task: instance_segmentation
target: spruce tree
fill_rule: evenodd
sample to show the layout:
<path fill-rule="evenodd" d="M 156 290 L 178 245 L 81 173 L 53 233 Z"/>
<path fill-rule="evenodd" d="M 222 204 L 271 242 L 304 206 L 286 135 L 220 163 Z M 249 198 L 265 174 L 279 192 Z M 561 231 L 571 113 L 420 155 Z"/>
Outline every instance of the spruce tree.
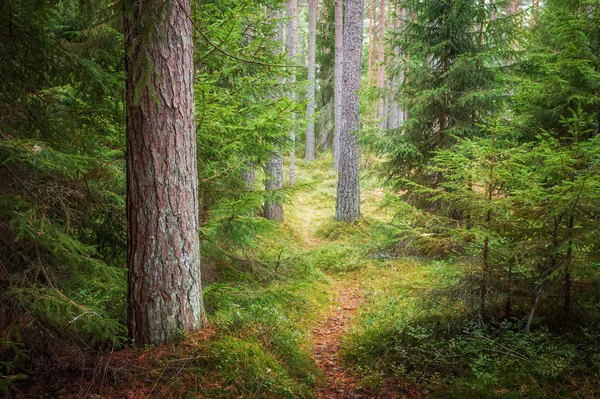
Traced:
<path fill-rule="evenodd" d="M 503 12 L 506 8 L 502 1 L 489 3 L 484 1 L 462 0 L 409 0 L 402 2 L 406 18 L 401 22 L 400 32 L 394 35 L 391 44 L 401 55 L 392 60 L 391 72 L 393 79 L 402 79 L 397 96 L 410 116 L 399 129 L 390 131 L 387 135 L 386 148 L 387 156 L 386 171 L 388 176 L 409 176 L 434 182 L 440 180 L 441 176 L 422 176 L 423 169 L 437 150 L 448 148 L 455 142 L 455 137 L 473 137 L 481 134 L 480 125 L 499 111 L 509 94 L 503 83 L 503 73 L 511 57 L 514 16 L 508 16 Z"/>

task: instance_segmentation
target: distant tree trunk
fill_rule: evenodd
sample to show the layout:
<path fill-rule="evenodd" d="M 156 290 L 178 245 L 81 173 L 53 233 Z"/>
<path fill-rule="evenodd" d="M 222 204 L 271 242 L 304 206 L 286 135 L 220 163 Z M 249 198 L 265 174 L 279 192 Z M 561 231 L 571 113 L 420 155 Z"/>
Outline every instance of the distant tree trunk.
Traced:
<path fill-rule="evenodd" d="M 256 178 L 255 163 L 251 160 L 242 171 L 242 177 L 246 184 L 246 188 L 251 191 L 254 191 Z"/>
<path fill-rule="evenodd" d="M 382 130 L 386 128 L 385 115 L 386 114 L 385 107 L 385 97 L 382 92 L 385 87 L 385 46 L 384 48 L 386 17 L 385 19 L 386 2 L 385 0 L 381 0 L 380 6 L 379 25 L 378 51 L 377 66 L 378 70 L 377 79 L 377 86 L 380 90 L 380 94 L 377 109 L 377 118 L 379 122 L 379 128 Z"/>
<path fill-rule="evenodd" d="M 564 318 L 566 322 L 570 316 L 571 310 L 571 292 L 572 288 L 571 269 L 571 265 L 573 254 L 573 243 L 572 238 L 575 218 L 573 213 L 571 213 L 569 220 L 567 233 L 569 237 L 568 244 L 567 252 L 565 261 L 564 296 L 564 304 L 563 302 Z"/>
<path fill-rule="evenodd" d="M 264 216 L 266 219 L 280 221 L 280 222 L 284 220 L 284 214 L 282 202 L 278 191 L 283 188 L 283 157 L 281 151 L 277 151 L 272 154 L 267 163 L 265 169 L 266 178 L 265 181 L 265 189 L 269 195 L 264 204 Z"/>
<path fill-rule="evenodd" d="M 298 44 L 298 7 L 297 0 L 288 0 L 286 11 L 286 15 L 288 18 L 286 29 L 286 45 L 289 56 L 295 64 L 297 62 Z M 290 153 L 289 178 L 289 184 L 292 188 L 295 184 L 295 132 L 296 127 L 295 124 L 290 133 L 290 139 L 292 146 Z M 289 81 L 293 85 L 296 81 L 296 74 L 295 69 L 292 69 Z M 295 88 L 292 88 L 291 99 L 296 100 L 296 95 Z M 294 122 L 296 119 L 296 115 L 294 112 L 293 116 Z"/>
<path fill-rule="evenodd" d="M 377 45 L 375 27 L 375 0 L 369 0 L 369 44 L 368 53 L 369 57 L 368 59 L 367 80 L 367 85 L 369 88 L 372 87 L 373 78 L 375 66 L 376 54 L 376 47 Z"/>
<path fill-rule="evenodd" d="M 339 167 L 336 206 L 336 219 L 340 221 L 353 222 L 360 216 L 359 148 L 356 135 L 360 128 L 360 99 L 359 95 L 361 76 L 363 32 L 363 0 L 347 0 L 346 5 L 344 36 L 344 56 L 342 97 L 343 101 L 343 126 L 340 137 L 340 163 Z"/>
<path fill-rule="evenodd" d="M 283 205 L 278 191 L 283 188 L 283 157 L 281 149 L 276 149 L 271 155 L 265 166 L 265 189 L 268 195 L 263 208 L 264 217 L 269 220 L 284 221 L 284 216 Z M 278 27 L 273 39 L 275 42 L 282 42 L 283 37 L 282 28 Z M 271 14 L 271 18 L 276 19 L 280 19 L 283 13 L 281 9 L 275 9 Z"/>
<path fill-rule="evenodd" d="M 338 170 L 340 155 L 340 137 L 342 129 L 342 125 L 343 121 L 342 116 L 342 109 L 343 55 L 343 0 L 335 0 L 334 10 L 335 30 L 335 48 L 334 71 L 334 138 L 333 142 L 334 162 L 334 167 Z"/>
<path fill-rule="evenodd" d="M 306 132 L 306 148 L 305 158 L 308 162 L 314 160 L 315 156 L 315 123 L 314 118 L 316 102 L 315 99 L 315 94 L 316 44 L 316 38 L 317 6 L 317 0 L 308 0 L 309 24 L 308 64 L 308 84 L 307 97 L 308 101 L 307 108 L 307 114 L 308 124 Z"/>
<path fill-rule="evenodd" d="M 490 266 L 490 237 L 486 235 L 483 248 L 483 260 L 482 275 L 480 289 L 479 318 L 481 323 L 483 324 L 485 320 L 486 306 L 486 300 L 489 282 Z M 496 133 L 492 132 L 492 152 L 489 158 L 490 160 L 490 164 L 488 180 L 488 184 L 486 188 L 487 194 L 488 209 L 486 215 L 486 227 L 491 230 L 492 214 L 492 207 L 494 187 L 494 173 L 496 158 L 495 154 L 496 148 Z"/>
<path fill-rule="evenodd" d="M 177 337 L 180 331 L 190 332 L 202 326 L 204 318 L 201 284 L 198 209 L 198 179 L 197 174 L 194 93 L 193 43 L 189 0 L 180 0 L 167 3 L 167 9 L 162 9 L 155 0 L 128 1 L 125 16 L 127 138 L 128 306 L 129 337 L 139 346 L 166 343 Z M 152 36 L 146 31 L 150 26 L 157 31 Z M 148 73 L 147 80 L 142 79 L 142 73 Z"/>

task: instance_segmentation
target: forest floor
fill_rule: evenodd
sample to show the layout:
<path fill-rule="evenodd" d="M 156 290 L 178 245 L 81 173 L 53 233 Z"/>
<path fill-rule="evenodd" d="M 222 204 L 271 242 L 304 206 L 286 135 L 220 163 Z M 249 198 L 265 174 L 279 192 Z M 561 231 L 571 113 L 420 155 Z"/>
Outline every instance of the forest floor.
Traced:
<path fill-rule="evenodd" d="M 419 395 L 413 396 L 410 389 L 401 394 L 395 390 L 394 381 L 387 381 L 375 388 L 364 386 L 358 373 L 343 357 L 342 343 L 354 323 L 356 316 L 369 305 L 365 302 L 366 296 L 373 287 L 364 281 L 373 280 L 383 276 L 382 271 L 373 266 L 379 262 L 360 259 L 362 248 L 368 238 L 364 234 L 370 222 L 374 220 L 384 221 L 389 217 L 379 206 L 385 192 L 372 180 L 362 184 L 361 199 L 361 213 L 362 217 L 357 226 L 346 226 L 333 222 L 337 179 L 336 172 L 329 167 L 330 158 L 325 158 L 316 161 L 314 165 L 307 165 L 300 161 L 299 172 L 301 186 L 303 182 L 306 186 L 295 193 L 291 204 L 288 208 L 287 220 L 296 228 L 300 228 L 306 251 L 334 254 L 340 254 L 338 260 L 325 255 L 326 263 L 316 265 L 326 270 L 330 286 L 335 296 L 329 309 L 321 315 L 316 328 L 312 329 L 313 349 L 313 359 L 322 371 L 326 381 L 318 389 L 318 396 L 322 399 L 384 399 L 422 397 Z M 398 271 L 396 267 L 392 266 L 387 270 Z M 349 251 L 353 256 L 347 256 Z"/>
<path fill-rule="evenodd" d="M 377 183 L 365 174 L 362 181 L 361 208 L 363 216 L 355 225 L 334 222 L 337 172 L 331 168 L 331 158 L 324 157 L 308 164 L 301 160 L 297 164 L 297 185 L 285 207 L 285 222 L 261 238 L 253 256 L 259 261 L 220 265 L 218 280 L 203 290 L 209 318 L 209 326 L 168 346 L 87 351 L 85 347 L 65 346 L 70 352 L 57 355 L 20 385 L 15 385 L 8 398 L 15 399 L 49 397 L 54 398 L 121 399 L 164 398 L 266 398 L 385 399 L 426 397 L 415 386 L 385 377 L 379 371 L 361 367 L 346 356 L 349 338 L 365 324 L 369 325 L 369 311 L 387 298 L 389 286 L 394 287 L 393 295 L 401 294 L 400 306 L 410 309 L 413 300 L 430 277 L 419 262 L 377 259 L 368 255 L 375 223 L 390 218 L 379 206 L 384 193 Z"/>
<path fill-rule="evenodd" d="M 86 342 L 64 339 L 59 330 L 52 332 L 58 339 L 42 342 L 30 369 L 10 386 L 6 398 L 109 399 L 228 399 L 232 398 L 297 399 L 502 398 L 600 398 L 596 360 L 575 361 L 588 347 L 597 348 L 597 338 L 589 334 L 572 342 L 543 329 L 537 334 L 524 333 L 508 325 L 494 331 L 464 329 L 462 304 L 449 294 L 468 266 L 444 260 L 393 257 L 389 250 L 394 232 L 392 209 L 381 207 L 386 193 L 368 170 L 361 175 L 361 218 L 353 225 L 334 221 L 337 174 L 331 167 L 331 157 L 325 156 L 310 163 L 297 161 L 297 182 L 285 206 L 285 223 L 268 225 L 255 239 L 255 245 L 224 255 L 219 252 L 205 254 L 202 267 L 212 267 L 217 280 L 204 286 L 203 293 L 208 316 L 208 326 L 193 334 L 183 334 L 175 343 L 153 347 L 127 347 L 120 344 L 89 347 Z"/>

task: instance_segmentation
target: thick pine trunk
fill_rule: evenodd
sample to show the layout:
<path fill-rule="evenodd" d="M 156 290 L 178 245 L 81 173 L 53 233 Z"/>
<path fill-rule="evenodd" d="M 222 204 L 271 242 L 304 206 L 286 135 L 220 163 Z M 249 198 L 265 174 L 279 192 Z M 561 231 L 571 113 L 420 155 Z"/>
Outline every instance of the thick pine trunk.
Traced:
<path fill-rule="evenodd" d="M 343 121 L 342 116 L 342 87 L 343 81 L 342 77 L 343 71 L 343 4 L 342 0 L 335 0 L 334 10 L 335 38 L 334 79 L 334 138 L 333 142 L 334 162 L 334 166 L 337 170 L 339 166 L 340 150 L 340 137 L 342 129 L 342 125 Z"/>
<path fill-rule="evenodd" d="M 167 3 L 169 9 L 158 11 L 164 2 L 157 1 L 128 1 L 130 19 L 125 20 L 127 84 L 126 89 L 127 119 L 127 203 L 128 237 L 128 317 L 129 335 L 136 345 L 159 344 L 171 341 L 182 331 L 189 332 L 202 326 L 204 316 L 200 275 L 200 257 L 198 227 L 198 190 L 194 109 L 194 85 L 192 29 L 189 0 L 179 0 Z M 149 35 L 146 29 L 150 21 L 155 25 L 155 35 Z M 147 62 L 148 58 L 152 60 L 151 67 Z M 146 73 L 147 80 L 141 78 Z"/>
<path fill-rule="evenodd" d="M 315 124 L 314 117 L 316 104 L 315 95 L 316 44 L 317 0 L 308 0 L 309 24 L 308 62 L 308 81 L 307 97 L 308 101 L 307 108 L 307 114 L 308 124 L 306 132 L 306 149 L 305 158 L 308 162 L 314 160 L 315 156 Z"/>
<path fill-rule="evenodd" d="M 385 28 L 386 20 L 385 16 L 386 4 L 385 0 L 381 0 L 380 4 L 378 49 L 377 68 L 378 72 L 377 77 L 377 86 L 380 90 L 380 96 L 377 108 L 377 118 L 379 122 L 379 128 L 383 131 L 386 127 L 386 122 L 385 118 L 386 114 L 385 105 L 385 97 L 382 92 L 385 87 L 385 68 L 384 64 L 385 60 L 384 50 Z"/>
<path fill-rule="evenodd" d="M 336 206 L 336 219 L 341 221 L 354 222 L 360 215 L 359 153 L 359 149 L 356 135 L 360 128 L 360 99 L 359 95 L 361 78 L 362 46 L 363 42 L 363 0 L 347 0 L 346 5 L 344 36 L 343 87 L 342 91 L 343 105 L 343 126 L 340 137 L 340 163 L 339 167 Z"/>
<path fill-rule="evenodd" d="M 297 63 L 298 43 L 298 7 L 297 0 L 288 0 L 286 11 L 286 15 L 288 19 L 286 30 L 286 45 L 289 56 L 293 63 Z M 296 127 L 294 126 L 290 132 L 290 139 L 292 146 L 290 153 L 289 178 L 289 184 L 292 188 L 295 184 L 295 145 L 296 135 L 295 131 Z M 289 80 L 293 87 L 296 81 L 296 73 L 294 68 Z M 292 88 L 291 97 L 294 101 L 296 98 L 295 88 Z M 293 119 L 296 120 L 296 113 L 293 114 Z"/>

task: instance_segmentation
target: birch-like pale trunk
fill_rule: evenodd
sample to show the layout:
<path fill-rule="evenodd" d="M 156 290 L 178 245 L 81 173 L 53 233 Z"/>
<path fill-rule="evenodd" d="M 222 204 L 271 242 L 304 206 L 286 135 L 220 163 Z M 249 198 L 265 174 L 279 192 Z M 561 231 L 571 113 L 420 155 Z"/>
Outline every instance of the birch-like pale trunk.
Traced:
<path fill-rule="evenodd" d="M 340 161 L 338 173 L 338 182 L 336 204 L 336 220 L 354 223 L 360 215 L 360 186 L 359 171 L 360 157 L 357 137 L 360 127 L 360 90 L 363 38 L 363 14 L 364 0 L 347 0 L 346 5 L 344 36 L 343 82 L 342 87 L 343 109 L 342 108 L 343 123 L 340 138 Z"/>

